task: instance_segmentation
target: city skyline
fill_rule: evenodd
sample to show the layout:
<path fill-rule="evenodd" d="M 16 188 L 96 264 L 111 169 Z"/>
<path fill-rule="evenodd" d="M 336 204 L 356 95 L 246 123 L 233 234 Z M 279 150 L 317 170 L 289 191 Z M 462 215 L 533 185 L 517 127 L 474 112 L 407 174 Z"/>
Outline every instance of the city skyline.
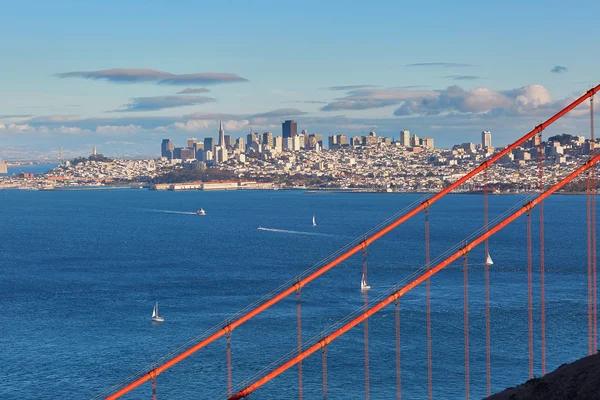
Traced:
<path fill-rule="evenodd" d="M 336 2 L 324 5 L 309 1 L 299 5 L 256 2 L 229 7 L 221 4 L 200 5 L 189 3 L 165 6 L 158 2 L 149 2 L 143 10 L 133 4 L 98 5 L 67 2 L 35 5 L 9 4 L 0 18 L 0 34 L 9 39 L 0 44 L 3 54 L 10 55 L 0 68 L 4 77 L 0 105 L 0 158 L 6 159 L 28 154 L 48 154 L 62 146 L 67 154 L 86 152 L 94 144 L 112 156 L 138 156 L 155 154 L 155 142 L 166 134 L 177 140 L 192 136 L 214 136 L 220 120 L 233 139 L 246 136 L 251 127 L 255 132 L 277 131 L 283 120 L 296 120 L 298 129 L 328 135 L 364 135 L 371 131 L 396 138 L 404 128 L 422 137 L 433 137 L 438 146 L 449 147 L 454 143 L 477 142 L 482 130 L 493 130 L 496 144 L 509 143 L 595 83 L 598 56 L 584 49 L 593 47 L 593 38 L 578 35 L 575 42 L 563 33 L 576 26 L 576 21 L 600 9 L 600 4 L 573 5 L 561 13 L 534 3 L 522 5 L 518 16 L 501 2 L 475 3 L 459 7 L 441 2 L 426 6 L 381 2 L 385 14 L 377 7 L 340 8 Z M 584 134 L 587 102 L 573 115 L 547 132 L 551 135 L 559 133 Z M 283 29 L 290 21 L 282 16 L 292 15 L 299 24 L 310 22 L 311 29 Z M 559 58 L 551 51 L 558 46 L 562 49 Z M 43 43 L 34 39 L 43 32 L 46 39 Z M 245 20 L 251 8 L 253 21 Z M 201 24 L 196 23 L 196 15 L 202 15 Z M 524 18 L 534 12 L 539 18 Z M 158 22 L 164 29 L 152 29 Z M 24 31 L 31 35 L 15 35 Z"/>

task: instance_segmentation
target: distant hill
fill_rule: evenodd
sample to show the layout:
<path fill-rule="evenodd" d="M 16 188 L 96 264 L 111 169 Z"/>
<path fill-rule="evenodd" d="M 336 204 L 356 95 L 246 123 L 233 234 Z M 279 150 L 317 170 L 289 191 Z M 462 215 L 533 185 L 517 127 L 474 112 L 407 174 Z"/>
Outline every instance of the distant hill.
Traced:
<path fill-rule="evenodd" d="M 534 378 L 516 387 L 507 389 L 486 399 L 490 400 L 567 400 L 571 399 L 584 400 L 596 400 L 600 399 L 600 353 L 577 360 L 573 363 L 561 365 L 557 370 L 547 374 L 541 378 Z"/>

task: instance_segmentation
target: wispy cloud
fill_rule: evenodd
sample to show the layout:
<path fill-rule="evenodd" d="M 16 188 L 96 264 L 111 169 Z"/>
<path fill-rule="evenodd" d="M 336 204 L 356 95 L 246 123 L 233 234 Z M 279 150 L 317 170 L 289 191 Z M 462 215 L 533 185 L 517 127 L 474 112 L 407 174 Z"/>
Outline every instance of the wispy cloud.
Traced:
<path fill-rule="evenodd" d="M 339 98 L 332 102 L 321 108 L 321 111 L 359 110 L 363 110 L 386 107 L 399 104 L 404 101 L 415 99 L 434 98 L 438 95 L 436 91 L 428 90 L 415 90 L 392 88 L 384 89 L 363 89 L 350 91 L 346 97 Z"/>
<path fill-rule="evenodd" d="M 25 114 L 7 115 L 8 114 L 1 115 L 0 113 L 0 119 L 2 119 L 7 118 L 5 119 L 14 118 L 22 118 L 31 117 L 31 114 Z"/>
<path fill-rule="evenodd" d="M 171 96 L 139 97 L 131 99 L 130 103 L 126 104 L 120 109 L 114 110 L 114 112 L 150 111 L 162 110 L 163 109 L 202 104 L 213 102 L 216 102 L 216 99 L 210 97 L 200 96 L 173 95 Z"/>
<path fill-rule="evenodd" d="M 268 89 L 269 92 L 276 95 L 280 96 L 284 96 L 288 97 L 297 95 L 297 92 L 292 90 L 274 89 Z"/>
<path fill-rule="evenodd" d="M 429 62 L 427 63 L 419 63 L 407 64 L 406 67 L 431 67 L 450 68 L 454 68 L 473 67 L 476 65 L 464 63 L 441 62 Z"/>
<path fill-rule="evenodd" d="M 114 83 L 135 83 L 152 82 L 164 85 L 198 85 L 203 86 L 239 82 L 247 82 L 248 80 L 235 74 L 229 73 L 203 73 L 177 74 L 149 69 L 129 69 L 118 68 L 112 69 L 93 71 L 79 71 L 60 73 L 56 75 L 60 78 L 80 78 L 96 80 L 105 80 Z"/>
<path fill-rule="evenodd" d="M 323 88 L 324 89 L 338 91 L 346 91 L 359 89 L 370 88 L 379 87 L 376 85 L 347 85 L 343 86 L 334 86 Z"/>
<path fill-rule="evenodd" d="M 456 80 L 458 81 L 465 80 L 476 80 L 483 79 L 482 77 L 473 75 L 447 75 L 449 76 L 445 76 L 442 78 Z"/>
<path fill-rule="evenodd" d="M 322 111 L 329 111 L 352 110 L 364 110 L 385 107 L 398 104 L 398 100 L 367 99 L 369 100 L 345 100 L 335 101 L 328 104 L 320 109 Z"/>
<path fill-rule="evenodd" d="M 553 67 L 550 72 L 559 74 L 568 72 L 568 68 L 564 66 L 560 66 L 558 65 L 554 67 Z"/>
<path fill-rule="evenodd" d="M 210 92 L 210 89 L 204 88 L 187 88 L 183 90 L 176 93 L 179 94 L 191 94 L 202 93 L 206 93 Z"/>
<path fill-rule="evenodd" d="M 281 117 L 299 115 L 304 115 L 308 112 L 304 112 L 297 109 L 291 108 L 281 108 L 283 109 L 278 109 L 263 113 L 255 114 L 250 116 L 250 118 L 262 118 Z"/>
<path fill-rule="evenodd" d="M 308 100 L 306 101 L 286 101 L 282 103 L 295 103 L 312 104 L 326 104 L 329 102 L 325 101 Z"/>

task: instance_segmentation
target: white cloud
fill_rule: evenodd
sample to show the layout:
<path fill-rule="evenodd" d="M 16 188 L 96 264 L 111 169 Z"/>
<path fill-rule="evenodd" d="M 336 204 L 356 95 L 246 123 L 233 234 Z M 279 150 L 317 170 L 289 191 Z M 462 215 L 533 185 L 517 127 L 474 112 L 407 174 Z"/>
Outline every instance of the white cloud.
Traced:
<path fill-rule="evenodd" d="M 552 102 L 552 98 L 548 90 L 541 85 L 534 84 L 515 89 L 504 91 L 497 91 L 487 88 L 475 88 L 467 91 L 457 86 L 452 86 L 444 90 L 437 90 L 437 98 L 419 99 L 403 102 L 394 114 L 398 116 L 417 115 L 469 114 L 522 115 L 536 115 L 541 111 L 556 108 L 557 104 Z"/>
<path fill-rule="evenodd" d="M 196 132 L 200 130 L 210 129 L 209 128 L 217 130 L 219 125 L 219 120 L 190 120 L 186 122 L 176 122 L 166 127 L 165 126 L 166 130 L 177 130 L 189 132 Z M 249 122 L 248 120 L 228 120 L 223 122 L 224 130 L 229 130 L 236 131 L 246 126 L 248 126 Z"/>
<path fill-rule="evenodd" d="M 166 128 L 172 128 L 176 130 L 180 130 L 188 132 L 197 131 L 201 129 L 206 129 L 213 124 L 213 121 L 207 120 L 192 120 L 185 122 L 176 122 Z"/>
<path fill-rule="evenodd" d="M 110 125 L 98 126 L 95 131 L 97 134 L 106 135 L 132 134 L 139 133 L 144 129 L 140 126 L 131 124 L 130 125 L 122 126 Z"/>

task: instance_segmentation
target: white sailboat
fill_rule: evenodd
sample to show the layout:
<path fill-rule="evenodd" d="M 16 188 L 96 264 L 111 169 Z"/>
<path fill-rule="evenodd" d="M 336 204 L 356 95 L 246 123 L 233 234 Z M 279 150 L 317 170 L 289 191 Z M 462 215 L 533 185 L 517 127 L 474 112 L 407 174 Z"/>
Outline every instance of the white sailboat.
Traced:
<path fill-rule="evenodd" d="M 492 259 L 489 253 L 488 251 L 486 261 L 486 265 L 492 265 L 494 264 Z"/>
<path fill-rule="evenodd" d="M 164 322 L 164 317 L 160 317 L 158 313 L 158 302 L 156 302 L 152 313 L 152 322 Z"/>
<path fill-rule="evenodd" d="M 371 286 L 367 285 L 366 278 L 364 273 L 363 271 L 361 282 L 361 291 L 365 291 L 371 289 Z"/>
<path fill-rule="evenodd" d="M 316 226 L 316 221 L 315 216 L 313 213 L 312 221 L 312 225 L 313 227 Z"/>

